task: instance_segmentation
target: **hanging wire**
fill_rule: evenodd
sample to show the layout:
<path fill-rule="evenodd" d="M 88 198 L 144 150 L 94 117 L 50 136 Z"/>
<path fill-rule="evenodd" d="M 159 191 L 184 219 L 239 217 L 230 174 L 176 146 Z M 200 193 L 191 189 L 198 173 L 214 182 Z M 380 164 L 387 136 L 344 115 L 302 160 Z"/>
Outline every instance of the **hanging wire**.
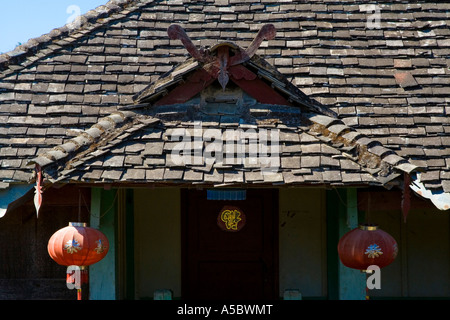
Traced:
<path fill-rule="evenodd" d="M 88 212 L 89 216 L 91 216 L 95 218 L 102 218 L 113 208 L 115 204 L 119 193 L 118 190 L 117 190 L 114 198 L 111 205 L 106 211 L 102 213 L 98 216 L 95 215 L 91 212 L 89 207 L 81 193 L 80 191 L 81 197 Z"/>
<path fill-rule="evenodd" d="M 366 215 L 366 224 L 370 224 L 371 222 L 371 217 L 370 219 L 371 213 L 371 194 L 369 191 L 367 201 L 368 202 L 367 206 Z"/>
<path fill-rule="evenodd" d="M 336 193 L 341 203 L 346 207 L 351 209 L 358 208 L 361 203 L 362 202 L 357 202 L 357 204 L 353 206 L 349 206 L 346 201 L 343 200 L 336 187 L 332 187 L 332 188 Z"/>
<path fill-rule="evenodd" d="M 79 192 L 79 197 L 78 212 L 78 221 L 82 222 L 81 221 L 81 206 L 82 194 L 80 189 Z"/>

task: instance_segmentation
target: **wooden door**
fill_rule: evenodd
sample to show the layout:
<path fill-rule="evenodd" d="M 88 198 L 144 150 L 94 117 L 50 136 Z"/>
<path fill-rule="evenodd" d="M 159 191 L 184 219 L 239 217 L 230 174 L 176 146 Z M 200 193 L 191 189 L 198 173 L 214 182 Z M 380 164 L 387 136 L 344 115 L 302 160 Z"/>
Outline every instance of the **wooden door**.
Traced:
<path fill-rule="evenodd" d="M 247 190 L 246 200 L 235 201 L 213 200 L 207 200 L 206 191 L 188 190 L 184 193 L 183 200 L 184 209 L 183 222 L 183 279 L 182 284 L 183 298 L 190 299 L 238 299 L 247 300 L 276 299 L 278 295 L 278 211 L 277 194 L 275 190 L 256 190 Z M 239 222 L 236 229 L 240 230 L 227 229 L 226 224 L 219 216 L 225 206 L 236 209 L 240 212 Z"/>

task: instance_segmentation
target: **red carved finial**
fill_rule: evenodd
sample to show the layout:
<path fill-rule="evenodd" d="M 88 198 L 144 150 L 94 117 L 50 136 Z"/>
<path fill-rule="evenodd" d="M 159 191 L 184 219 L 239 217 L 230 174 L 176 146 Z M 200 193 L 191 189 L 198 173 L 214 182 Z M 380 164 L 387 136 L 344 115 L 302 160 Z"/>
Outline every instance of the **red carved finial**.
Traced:
<path fill-rule="evenodd" d="M 206 64 L 204 68 L 210 75 L 219 80 L 219 81 L 224 90 L 229 80 L 228 72 L 228 68 L 232 66 L 237 65 L 249 60 L 256 52 L 264 40 L 270 40 L 274 38 L 276 34 L 276 30 L 273 24 L 267 24 L 262 27 L 248 48 L 237 52 L 234 56 L 230 57 L 228 52 L 229 48 L 220 46 L 218 47 L 216 56 L 211 56 L 208 52 L 197 49 L 182 27 L 173 23 L 167 30 L 169 38 L 173 40 L 176 39 L 181 41 L 193 58 Z"/>
<path fill-rule="evenodd" d="M 178 39 L 176 40 L 181 40 L 184 46 L 191 55 L 191 56 L 200 61 L 205 61 L 204 57 L 196 47 L 191 40 L 182 27 L 174 24 L 169 26 L 168 31 L 169 38 L 173 40 Z"/>
<path fill-rule="evenodd" d="M 250 59 L 256 52 L 264 40 L 272 40 L 276 34 L 276 30 L 273 24 L 265 24 L 260 30 L 250 45 L 245 51 L 241 53 L 236 55 L 230 59 L 230 65 L 234 65 L 242 63 Z"/>

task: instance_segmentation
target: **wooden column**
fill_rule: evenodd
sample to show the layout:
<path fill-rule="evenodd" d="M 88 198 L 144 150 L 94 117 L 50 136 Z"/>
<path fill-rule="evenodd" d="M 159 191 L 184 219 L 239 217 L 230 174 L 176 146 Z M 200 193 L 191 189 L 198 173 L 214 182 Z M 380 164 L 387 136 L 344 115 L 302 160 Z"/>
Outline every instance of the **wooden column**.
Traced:
<path fill-rule="evenodd" d="M 125 299 L 135 299 L 134 286 L 134 189 L 119 189 L 118 192 L 117 198 L 116 231 L 116 268 L 117 278 L 116 289 L 117 295 L 116 299 L 124 300 Z"/>
<path fill-rule="evenodd" d="M 328 251 L 327 249 L 328 261 L 327 266 L 328 270 L 327 274 L 328 278 L 328 298 L 335 300 L 364 300 L 366 293 L 366 282 L 365 274 L 358 270 L 354 270 L 344 266 L 340 261 L 337 251 L 338 240 L 346 233 L 354 228 L 358 226 L 357 190 L 353 188 L 350 189 L 335 189 L 327 191 L 327 241 Z"/>
<path fill-rule="evenodd" d="M 346 267 L 339 260 L 339 300 L 364 300 L 366 296 L 366 275 L 360 271 Z M 339 219 L 339 237 L 342 237 L 344 234 L 358 226 L 357 190 L 354 188 L 347 188 L 343 199 L 346 203 L 345 210 L 341 212 Z"/>
<path fill-rule="evenodd" d="M 89 296 L 90 300 L 114 300 L 117 298 L 116 287 L 116 249 L 115 245 L 116 239 L 115 235 L 116 207 L 116 196 L 117 190 L 105 190 L 101 188 L 91 188 L 91 211 L 90 226 L 99 230 L 105 234 L 108 239 L 110 247 L 108 253 L 104 259 L 97 263 L 89 267 Z"/>

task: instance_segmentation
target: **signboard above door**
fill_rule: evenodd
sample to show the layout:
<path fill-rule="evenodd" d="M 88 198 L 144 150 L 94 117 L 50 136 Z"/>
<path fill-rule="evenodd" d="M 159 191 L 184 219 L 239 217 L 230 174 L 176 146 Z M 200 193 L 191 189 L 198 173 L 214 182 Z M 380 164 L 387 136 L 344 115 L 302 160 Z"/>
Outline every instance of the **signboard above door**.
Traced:
<path fill-rule="evenodd" d="M 246 200 L 246 190 L 238 189 L 216 189 L 212 190 L 207 190 L 207 200 Z"/>

